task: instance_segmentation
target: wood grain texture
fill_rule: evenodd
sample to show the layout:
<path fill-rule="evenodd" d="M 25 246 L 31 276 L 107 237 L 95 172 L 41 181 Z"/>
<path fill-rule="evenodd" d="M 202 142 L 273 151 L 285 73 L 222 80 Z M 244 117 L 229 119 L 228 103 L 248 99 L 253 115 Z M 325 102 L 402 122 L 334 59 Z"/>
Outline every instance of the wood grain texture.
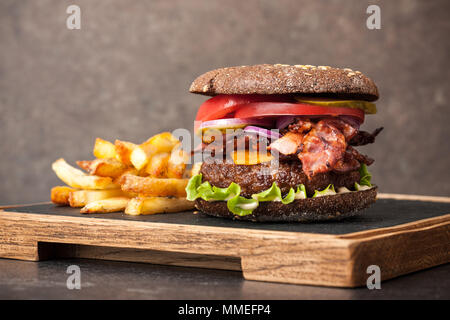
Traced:
<path fill-rule="evenodd" d="M 24 213 L 0 210 L 0 257 L 28 260 L 49 259 L 56 256 L 142 262 L 235 270 L 242 270 L 245 279 L 289 283 L 349 287 L 365 285 L 367 277 L 366 268 L 372 264 L 380 266 L 383 280 L 437 265 L 450 262 L 450 213 L 395 226 L 338 235 L 224 227 L 141 221 L 101 218 L 89 219 L 83 216 L 68 216 L 52 214 Z"/>

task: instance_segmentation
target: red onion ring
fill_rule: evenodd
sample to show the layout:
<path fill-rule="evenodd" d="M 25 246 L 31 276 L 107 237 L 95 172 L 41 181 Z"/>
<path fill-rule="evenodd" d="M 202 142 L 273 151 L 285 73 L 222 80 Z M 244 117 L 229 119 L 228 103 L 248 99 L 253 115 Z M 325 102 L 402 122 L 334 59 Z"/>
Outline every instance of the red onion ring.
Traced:
<path fill-rule="evenodd" d="M 356 129 L 358 129 L 359 130 L 361 123 L 357 118 L 350 116 L 340 116 L 341 119 Z"/>
<path fill-rule="evenodd" d="M 246 118 L 242 119 L 238 118 L 231 118 L 227 119 L 221 119 L 206 121 L 202 122 L 199 127 L 200 130 L 208 128 L 222 129 L 233 128 L 242 128 L 248 125 L 255 125 L 265 127 L 271 127 L 273 124 L 273 120 L 267 118 L 263 119 L 255 118 Z"/>
<path fill-rule="evenodd" d="M 264 137 L 272 139 L 279 139 L 281 136 L 278 132 L 270 130 L 265 129 L 260 127 L 252 126 L 246 126 L 243 131 L 246 132 L 256 133 L 257 134 Z"/>
<path fill-rule="evenodd" d="M 295 118 L 297 118 L 300 116 L 280 116 L 276 121 L 276 128 L 281 130 L 282 129 L 283 129 L 293 122 Z"/>

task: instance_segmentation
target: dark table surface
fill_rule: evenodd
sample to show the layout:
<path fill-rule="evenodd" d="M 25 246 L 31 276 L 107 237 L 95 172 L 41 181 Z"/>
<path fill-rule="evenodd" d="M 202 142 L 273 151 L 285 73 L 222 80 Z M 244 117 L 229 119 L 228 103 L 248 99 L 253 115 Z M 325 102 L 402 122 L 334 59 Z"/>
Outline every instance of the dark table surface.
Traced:
<path fill-rule="evenodd" d="M 0 259 L 0 299 L 450 299 L 450 263 L 383 282 L 380 290 L 370 290 L 366 288 L 347 289 L 284 284 L 244 280 L 240 272 L 134 263 L 81 259 L 66 259 L 34 262 Z M 78 265 L 81 271 L 81 290 L 67 290 L 66 282 L 69 275 L 66 272 L 69 265 Z"/>

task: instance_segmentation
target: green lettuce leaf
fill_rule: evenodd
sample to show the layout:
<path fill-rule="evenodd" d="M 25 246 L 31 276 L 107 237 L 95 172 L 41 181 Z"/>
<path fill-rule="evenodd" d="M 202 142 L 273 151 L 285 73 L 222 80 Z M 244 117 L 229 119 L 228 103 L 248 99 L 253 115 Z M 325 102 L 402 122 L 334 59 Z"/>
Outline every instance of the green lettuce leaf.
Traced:
<path fill-rule="evenodd" d="M 283 204 L 288 204 L 294 201 L 295 199 L 295 192 L 293 188 L 290 188 L 289 192 L 288 193 L 281 201 Z"/>
<path fill-rule="evenodd" d="M 227 201 L 227 206 L 229 211 L 230 211 L 234 214 L 239 216 L 243 216 L 251 214 L 255 208 L 256 209 L 258 207 L 259 203 L 257 199 L 248 199 L 237 195 Z"/>
<path fill-rule="evenodd" d="M 220 188 L 215 186 L 211 186 L 209 182 L 204 182 L 198 189 L 199 195 L 202 199 L 208 201 L 212 200 L 217 201 L 221 201 L 228 200 L 240 194 L 240 186 L 235 183 L 231 183 L 228 188 Z"/>
<path fill-rule="evenodd" d="M 371 187 L 372 187 L 371 180 L 372 177 L 367 168 L 366 164 L 363 163 L 362 162 L 359 170 L 360 176 L 360 185 L 365 185 Z"/>
<path fill-rule="evenodd" d="M 329 195 L 333 195 L 337 193 L 336 192 L 333 184 L 329 184 L 326 189 L 325 189 L 321 191 L 315 190 L 315 192 L 312 198 L 317 197 Z"/>
<path fill-rule="evenodd" d="M 306 189 L 304 185 L 302 184 L 298 186 L 294 196 L 295 199 L 306 199 L 307 197 Z"/>
<path fill-rule="evenodd" d="M 366 190 L 371 189 L 371 186 L 363 185 L 361 185 L 355 182 L 355 185 L 354 186 L 356 191 L 362 191 Z"/>
<path fill-rule="evenodd" d="M 186 188 L 187 200 L 193 201 L 198 198 L 201 198 L 206 201 L 222 201 L 230 199 L 240 194 L 241 189 L 240 186 L 235 183 L 231 183 L 227 188 L 220 188 L 215 186 L 211 186 L 209 182 L 201 183 L 202 179 L 202 175 L 201 174 L 194 176 L 190 179 Z"/>
<path fill-rule="evenodd" d="M 272 201 L 277 200 L 281 200 L 282 197 L 280 188 L 277 186 L 275 182 L 274 182 L 270 188 L 266 190 L 256 194 L 253 194 L 251 198 L 256 199 L 260 202 Z"/>
<path fill-rule="evenodd" d="M 295 199 L 295 192 L 293 188 L 290 188 L 290 189 L 287 195 L 283 199 L 280 188 L 277 186 L 275 182 L 273 182 L 272 186 L 268 189 L 259 193 L 251 195 L 253 199 L 257 199 L 259 202 L 274 201 L 280 201 L 284 204 L 288 204 L 294 201 Z"/>
<path fill-rule="evenodd" d="M 190 178 L 187 185 L 185 189 L 186 191 L 187 197 L 186 195 L 187 200 L 192 201 L 193 201 L 198 198 L 199 198 L 199 192 L 196 190 L 200 187 L 202 179 L 202 177 L 201 173 Z"/>

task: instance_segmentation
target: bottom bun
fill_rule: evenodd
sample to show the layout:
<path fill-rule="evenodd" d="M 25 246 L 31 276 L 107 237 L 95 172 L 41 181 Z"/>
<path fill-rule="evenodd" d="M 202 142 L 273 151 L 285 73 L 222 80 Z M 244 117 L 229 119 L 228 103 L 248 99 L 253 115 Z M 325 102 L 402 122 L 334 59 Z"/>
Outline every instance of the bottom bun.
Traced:
<path fill-rule="evenodd" d="M 196 208 L 206 214 L 218 217 L 229 218 L 240 220 L 246 220 L 258 222 L 311 222 L 331 220 L 338 220 L 356 215 L 359 211 L 366 208 L 376 201 L 377 187 L 366 190 L 341 193 L 334 195 L 296 200 L 291 203 L 286 205 L 276 201 L 266 202 L 260 202 L 258 207 L 250 215 L 242 216 L 238 216 L 229 211 L 225 201 L 206 201 L 202 199 L 197 199 L 195 204 Z"/>

